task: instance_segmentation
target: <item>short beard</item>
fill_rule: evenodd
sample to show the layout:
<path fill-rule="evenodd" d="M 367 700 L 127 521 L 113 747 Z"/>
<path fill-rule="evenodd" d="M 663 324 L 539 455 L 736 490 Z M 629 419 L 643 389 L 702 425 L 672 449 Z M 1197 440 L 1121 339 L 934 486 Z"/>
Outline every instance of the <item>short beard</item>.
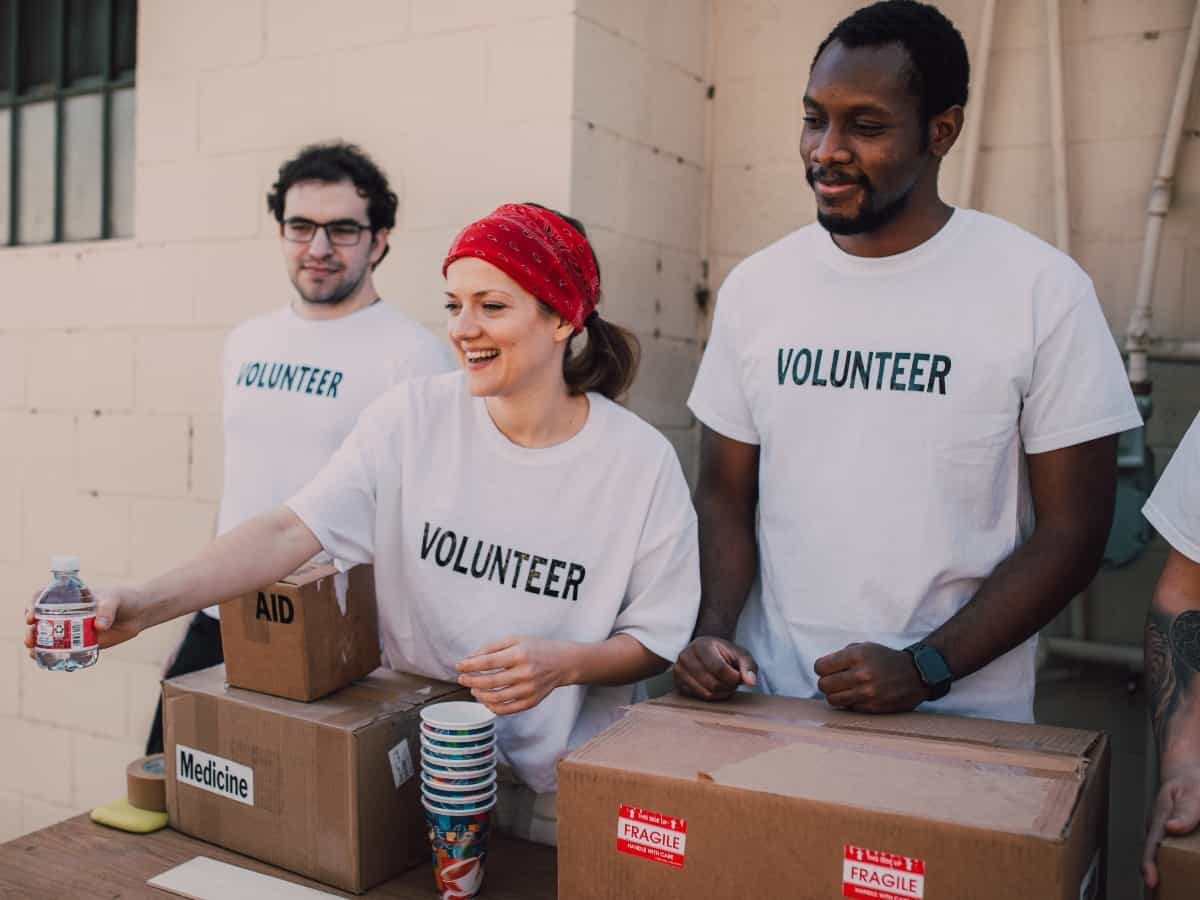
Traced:
<path fill-rule="evenodd" d="M 824 214 L 818 210 L 817 217 L 819 224 L 832 234 L 846 236 L 869 233 L 880 229 L 894 221 L 905 209 L 915 186 L 910 187 L 899 196 L 879 208 L 870 208 L 870 201 L 873 195 L 870 188 L 864 185 L 864 208 L 855 217 L 848 217 Z"/>
<path fill-rule="evenodd" d="M 311 298 L 305 295 L 295 283 L 293 284 L 304 301 L 313 305 L 334 306 L 341 304 L 358 290 L 366 276 L 367 270 L 365 270 L 356 281 L 344 285 L 341 289 L 330 295 L 316 298 Z"/>

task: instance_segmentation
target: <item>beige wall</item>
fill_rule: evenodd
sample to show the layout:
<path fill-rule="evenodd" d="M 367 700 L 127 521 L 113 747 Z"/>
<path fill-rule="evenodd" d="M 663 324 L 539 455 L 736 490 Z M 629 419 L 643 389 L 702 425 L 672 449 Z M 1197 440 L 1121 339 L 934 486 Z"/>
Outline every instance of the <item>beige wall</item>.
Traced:
<path fill-rule="evenodd" d="M 121 795 L 123 765 L 141 751 L 163 662 L 179 632 L 167 627 L 106 654 L 95 670 L 72 676 L 38 672 L 17 647 L 19 609 L 44 578 L 50 552 L 78 552 L 94 584 L 147 578 L 196 548 L 211 530 L 221 475 L 217 350 L 228 327 L 289 298 L 263 196 L 279 162 L 304 141 L 339 136 L 362 143 L 390 173 L 402 198 L 392 254 L 378 273 L 383 295 L 435 329 L 440 320 L 438 260 L 458 226 L 505 200 L 534 199 L 581 215 L 594 236 L 604 271 L 606 315 L 634 327 L 644 343 L 643 371 L 630 403 L 672 438 L 690 475 L 695 467 L 695 428 L 684 406 L 706 325 L 695 299 L 698 286 L 717 287 L 735 261 L 813 217 L 798 155 L 799 100 L 812 51 L 831 25 L 857 4 L 836 0 L 347 0 L 335 10 L 313 0 L 145 0 L 140 4 L 135 239 L 0 251 L 0 580 L 10 588 L 0 635 L 0 840 Z M 1115 332 L 1124 328 L 1132 292 L 1144 204 L 1191 0 L 1063 0 L 1074 245 L 1097 282 Z M 970 110 L 983 124 L 978 205 L 1049 237 L 1047 122 L 1039 0 L 1000 0 L 990 87 Z M 1177 206 L 1168 225 L 1156 300 L 1156 328 L 1171 337 L 1199 337 L 1200 167 L 1193 133 L 1183 145 Z M 1150 433 L 1165 459 L 1200 402 L 1200 367 L 1155 366 L 1157 410 Z M 1134 640 L 1138 610 L 1159 554 L 1103 582 L 1106 636 Z M 983 0 L 941 3 L 976 46 Z M 945 184 L 957 186 L 958 153 L 947 161 Z"/>
<path fill-rule="evenodd" d="M 707 134 L 710 3 L 706 0 L 579 0 L 577 14 L 571 190 L 571 208 L 589 226 L 603 269 L 606 315 L 635 329 L 644 348 L 641 369 L 630 398 L 630 407 L 662 429 L 675 445 L 690 478 L 696 462 L 696 432 L 685 402 L 699 358 L 702 317 L 694 295 L 704 281 L 702 257 Z"/>
<path fill-rule="evenodd" d="M 442 0 L 347 0 L 335 9 L 313 0 L 146 0 L 140 4 L 135 239 L 0 251 L 0 580 L 7 596 L 0 635 L 0 841 L 123 795 L 123 766 L 143 750 L 162 665 L 181 629 L 168 626 L 105 654 L 96 668 L 73 676 L 40 672 L 18 649 L 19 609 L 46 578 L 50 552 L 77 552 L 93 585 L 147 578 L 196 549 L 211 533 L 221 479 L 218 354 L 226 329 L 245 318 L 287 302 L 290 293 L 263 198 L 278 164 L 304 142 L 338 136 L 360 142 L 390 172 L 402 201 L 392 254 L 377 275 L 384 297 L 440 330 L 440 259 L 457 228 L 503 201 L 529 198 L 566 209 L 571 203 L 573 64 L 578 23 L 570 0 L 507 0 L 503 4 Z"/>

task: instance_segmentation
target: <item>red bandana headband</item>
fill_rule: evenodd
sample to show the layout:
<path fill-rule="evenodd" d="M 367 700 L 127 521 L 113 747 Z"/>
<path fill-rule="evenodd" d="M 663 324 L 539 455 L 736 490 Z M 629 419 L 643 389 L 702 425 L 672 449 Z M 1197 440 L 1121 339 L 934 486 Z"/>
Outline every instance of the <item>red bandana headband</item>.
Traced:
<path fill-rule="evenodd" d="M 531 294 L 548 304 L 579 331 L 583 330 L 585 322 L 594 310 L 599 296 L 599 275 L 591 249 L 586 238 L 560 216 L 546 209 L 526 204 L 504 204 L 486 217 L 466 226 L 453 241 L 442 267 L 443 277 L 451 263 L 464 256 L 477 257 L 501 269 Z"/>

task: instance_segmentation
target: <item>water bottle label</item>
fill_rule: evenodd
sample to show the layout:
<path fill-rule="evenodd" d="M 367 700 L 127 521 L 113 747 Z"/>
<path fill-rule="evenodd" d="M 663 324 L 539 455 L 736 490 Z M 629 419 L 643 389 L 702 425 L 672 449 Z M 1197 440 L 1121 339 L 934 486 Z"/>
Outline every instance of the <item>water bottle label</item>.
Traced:
<path fill-rule="evenodd" d="M 37 621 L 37 648 L 47 650 L 83 650 L 97 646 L 94 616 L 74 617 L 40 616 Z"/>

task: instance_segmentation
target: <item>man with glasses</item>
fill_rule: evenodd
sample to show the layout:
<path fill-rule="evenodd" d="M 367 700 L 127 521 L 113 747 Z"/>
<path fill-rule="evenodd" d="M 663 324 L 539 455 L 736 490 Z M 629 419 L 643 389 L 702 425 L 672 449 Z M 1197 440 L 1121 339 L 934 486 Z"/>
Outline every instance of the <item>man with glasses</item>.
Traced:
<path fill-rule="evenodd" d="M 235 327 L 226 341 L 223 365 L 224 403 L 224 482 L 216 533 L 224 533 L 248 518 L 278 506 L 312 478 L 343 441 L 364 408 L 393 385 L 407 378 L 449 371 L 453 366 L 446 347 L 429 331 L 381 299 L 373 281 L 373 271 L 385 257 L 398 203 L 383 172 L 357 147 L 342 143 L 312 145 L 282 165 L 266 203 L 278 223 L 284 264 L 296 293 L 288 305 Z M 165 674 L 170 678 L 222 662 L 218 605 L 196 615 Z M 146 746 L 148 754 L 162 751 L 161 703 Z"/>

